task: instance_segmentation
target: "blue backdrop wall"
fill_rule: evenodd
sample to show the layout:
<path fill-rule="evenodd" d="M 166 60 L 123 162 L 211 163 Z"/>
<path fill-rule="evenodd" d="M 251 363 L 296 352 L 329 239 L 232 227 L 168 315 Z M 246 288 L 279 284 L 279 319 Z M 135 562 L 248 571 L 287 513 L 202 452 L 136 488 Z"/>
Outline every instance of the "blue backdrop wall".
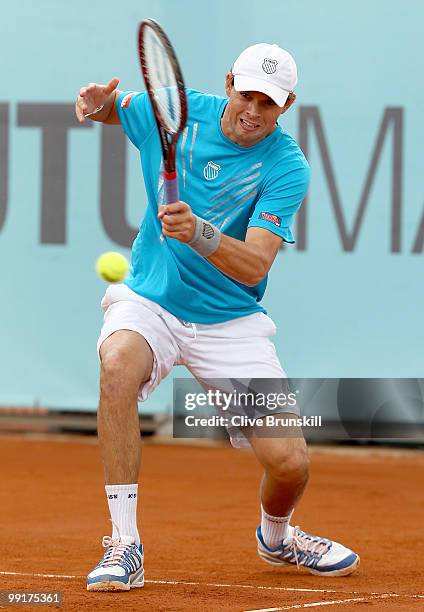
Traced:
<path fill-rule="evenodd" d="M 286 248 L 276 257 L 264 303 L 278 326 L 277 347 L 285 369 L 294 377 L 423 377 L 424 312 L 423 271 L 424 226 L 423 181 L 424 90 L 422 80 L 424 4 L 419 0 L 342 3 L 332 0 L 270 0 L 265 5 L 247 0 L 127 1 L 118 5 L 101 1 L 62 3 L 51 0 L 23 0 L 4 5 L 0 40 L 2 63 L 0 90 L 0 254 L 2 265 L 0 312 L 0 404 L 94 410 L 97 402 L 98 368 L 95 346 L 101 319 L 99 303 L 106 286 L 94 275 L 94 261 L 101 252 L 114 249 L 129 255 L 128 246 L 147 204 L 136 151 L 123 142 L 119 129 L 75 122 L 72 107 L 79 87 L 91 81 L 102 82 L 119 75 L 122 89 L 143 89 L 136 51 L 136 24 L 148 15 L 160 21 L 177 49 L 188 86 L 224 95 L 224 75 L 242 48 L 260 41 L 276 42 L 290 50 L 297 60 L 299 71 L 298 101 L 281 123 L 302 145 L 312 166 L 312 185 L 297 227 L 297 246 Z M 171 377 L 147 403 L 146 410 L 161 410 L 171 405 Z"/>

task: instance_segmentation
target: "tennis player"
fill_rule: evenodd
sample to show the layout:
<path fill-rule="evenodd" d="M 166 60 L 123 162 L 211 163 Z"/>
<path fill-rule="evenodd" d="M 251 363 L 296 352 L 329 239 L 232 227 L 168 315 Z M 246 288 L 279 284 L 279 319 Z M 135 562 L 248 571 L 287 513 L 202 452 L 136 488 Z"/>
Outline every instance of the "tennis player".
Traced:
<path fill-rule="evenodd" d="M 309 166 L 298 145 L 276 122 L 294 104 L 297 70 L 293 57 L 280 46 L 262 43 L 243 50 L 226 77 L 226 98 L 188 90 L 188 124 L 179 141 L 177 163 L 181 201 L 164 206 L 161 146 L 147 93 L 119 91 L 116 77 L 106 85 L 92 84 L 81 88 L 76 104 L 76 117 L 120 125 L 139 152 L 149 204 L 132 249 L 131 271 L 123 284 L 109 286 L 102 301 L 104 320 L 98 344 L 101 367 L 101 386 L 98 419 L 98 432 L 105 474 L 106 494 L 113 526 L 112 536 L 103 537 L 104 557 L 87 577 L 87 590 L 126 590 L 144 585 L 143 552 L 136 517 L 140 455 L 140 437 L 137 400 L 145 400 L 176 365 L 184 364 L 198 380 L 222 378 L 284 379 L 286 375 L 270 340 L 277 328 L 260 303 L 266 287 L 268 273 L 282 243 L 294 243 L 291 226 L 308 188 Z M 272 438 L 253 435 L 248 441 L 264 470 L 260 491 L 261 521 L 256 533 L 259 557 L 274 565 L 292 564 L 321 576 L 346 576 L 359 566 L 358 555 L 337 542 L 307 533 L 290 524 L 292 513 L 300 499 L 308 478 L 308 458 L 304 436 L 288 437 L 283 433 Z"/>

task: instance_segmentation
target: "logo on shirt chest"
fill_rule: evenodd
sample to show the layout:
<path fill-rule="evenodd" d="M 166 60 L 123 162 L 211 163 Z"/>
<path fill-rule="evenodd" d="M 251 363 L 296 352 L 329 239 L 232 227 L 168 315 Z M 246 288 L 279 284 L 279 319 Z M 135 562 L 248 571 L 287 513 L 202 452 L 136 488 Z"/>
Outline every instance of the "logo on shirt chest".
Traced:
<path fill-rule="evenodd" d="M 203 172 L 205 179 L 209 181 L 214 179 L 218 176 L 220 169 L 221 171 L 221 166 L 216 163 L 212 161 L 208 161 L 208 162 L 205 167 L 204 166 Z"/>

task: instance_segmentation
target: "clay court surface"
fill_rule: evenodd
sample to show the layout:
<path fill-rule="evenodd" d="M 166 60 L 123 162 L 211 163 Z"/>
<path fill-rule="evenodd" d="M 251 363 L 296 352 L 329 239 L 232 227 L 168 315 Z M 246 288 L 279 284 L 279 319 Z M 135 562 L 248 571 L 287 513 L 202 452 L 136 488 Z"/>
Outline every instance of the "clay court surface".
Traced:
<path fill-rule="evenodd" d="M 97 445 L 93 439 L 71 438 L 66 439 L 3 437 L 0 441 L 1 499 L 0 577 L 2 590 L 61 591 L 65 594 L 62 610 L 102 610 L 225 611 L 240 612 L 256 610 L 376 610 L 411 611 L 424 609 L 424 544 L 422 535 L 424 454 L 418 451 L 393 451 L 314 448 L 311 455 L 311 480 L 294 520 L 305 530 L 342 541 L 360 553 L 362 562 L 359 571 L 351 577 L 327 579 L 300 572 L 295 568 L 282 569 L 265 564 L 257 557 L 254 534 L 259 517 L 257 491 L 261 472 L 249 451 L 237 451 L 227 447 L 211 448 L 176 445 L 145 444 L 143 451 L 140 502 L 141 531 L 146 551 L 146 586 L 126 593 L 88 593 L 85 589 L 85 575 L 102 556 L 101 536 L 110 532 Z"/>

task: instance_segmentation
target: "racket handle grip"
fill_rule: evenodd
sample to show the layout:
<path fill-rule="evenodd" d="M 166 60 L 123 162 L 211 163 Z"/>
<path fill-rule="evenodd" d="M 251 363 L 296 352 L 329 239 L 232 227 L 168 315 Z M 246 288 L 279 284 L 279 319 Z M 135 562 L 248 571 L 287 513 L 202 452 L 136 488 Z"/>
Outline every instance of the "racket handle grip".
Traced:
<path fill-rule="evenodd" d="M 176 172 L 168 173 L 164 171 L 164 179 L 165 199 L 166 203 L 170 204 L 178 201 L 179 199 L 178 178 Z"/>

